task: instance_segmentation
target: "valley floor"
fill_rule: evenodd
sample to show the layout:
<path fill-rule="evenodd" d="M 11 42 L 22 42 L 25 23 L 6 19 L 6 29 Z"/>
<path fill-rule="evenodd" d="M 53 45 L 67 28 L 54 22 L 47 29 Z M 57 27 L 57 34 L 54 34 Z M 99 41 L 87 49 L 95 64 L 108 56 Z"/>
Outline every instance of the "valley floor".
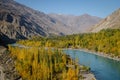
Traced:
<path fill-rule="evenodd" d="M 81 80 L 97 80 L 96 79 L 95 77 L 94 74 L 89 71 L 82 71 L 84 72 L 80 71 L 80 75 L 81 75 L 85 78 Z M 20 47 L 23 47 L 24 48 L 28 46 L 20 45 Z M 14 45 L 17 47 L 19 47 L 19 44 L 16 44 L 18 45 Z M 78 79 L 80 80 L 82 79 Z M 80 66 L 81 66 L 81 65 L 80 64 Z"/>

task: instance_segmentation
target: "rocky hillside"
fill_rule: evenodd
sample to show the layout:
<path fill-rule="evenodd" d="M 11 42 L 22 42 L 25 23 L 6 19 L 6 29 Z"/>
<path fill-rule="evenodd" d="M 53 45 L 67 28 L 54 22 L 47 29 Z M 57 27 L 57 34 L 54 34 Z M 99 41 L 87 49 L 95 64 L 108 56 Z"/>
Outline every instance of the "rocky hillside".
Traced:
<path fill-rule="evenodd" d="M 96 24 L 101 20 L 101 18 L 94 16 L 90 16 L 92 15 L 84 14 L 79 16 L 69 15 L 57 14 L 51 13 L 53 14 L 48 14 L 49 16 L 59 21 L 68 26 L 68 28 L 71 28 L 73 32 L 73 33 L 77 33 L 86 32 L 87 29 Z"/>
<path fill-rule="evenodd" d="M 117 10 L 110 15 L 104 19 L 99 23 L 91 28 L 90 31 L 91 32 L 97 32 L 103 29 L 108 29 L 106 28 L 115 29 L 120 29 L 120 9 Z"/>
<path fill-rule="evenodd" d="M 0 46 L 0 80 L 22 80 L 22 79 L 18 72 L 16 71 L 14 61 L 11 57 L 9 53 L 5 47 Z"/>
<path fill-rule="evenodd" d="M 60 35 L 64 35 L 76 33 L 85 32 L 86 29 L 91 26 L 95 24 L 101 20 L 100 18 L 88 15 L 89 14 L 85 14 L 80 16 L 60 15 L 54 14 L 50 14 L 48 15 L 42 12 L 34 10 L 24 5 L 18 3 L 13 0 L 0 0 L 0 42 L 1 40 L 5 42 L 4 40 L 8 41 L 8 39 L 28 39 L 34 36 L 43 36 Z"/>
<path fill-rule="evenodd" d="M 37 11 L 23 5 L 18 3 L 13 0 L 0 0 L 0 33 L 1 33 L 12 39 L 22 39 L 31 38 L 33 36 L 48 36 L 53 34 L 57 35 L 68 34 L 72 32 L 71 30 L 66 28 L 66 25 L 65 25 L 60 22 L 56 20 L 55 20 L 42 12 Z"/>

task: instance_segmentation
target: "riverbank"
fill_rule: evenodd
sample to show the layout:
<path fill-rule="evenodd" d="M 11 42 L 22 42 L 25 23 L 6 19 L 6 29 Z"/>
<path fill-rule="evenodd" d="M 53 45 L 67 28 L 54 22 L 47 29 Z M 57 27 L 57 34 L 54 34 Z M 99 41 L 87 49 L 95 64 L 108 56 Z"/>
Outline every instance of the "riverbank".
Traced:
<path fill-rule="evenodd" d="M 78 49 L 72 48 L 65 48 L 60 50 L 67 50 L 65 49 L 74 50 L 78 50 L 92 54 L 96 55 L 110 59 L 117 61 L 120 61 L 120 58 L 116 57 L 112 57 L 108 54 L 106 54 L 102 52 L 96 52 L 91 50 L 79 48 Z"/>
<path fill-rule="evenodd" d="M 86 78 L 83 80 L 96 80 L 95 76 L 93 75 L 95 74 L 90 73 L 88 74 L 82 74 L 84 75 L 82 76 Z"/>
<path fill-rule="evenodd" d="M 84 72 L 80 71 L 80 75 L 82 75 L 83 76 L 83 79 L 82 80 L 96 80 L 95 76 L 94 76 L 94 74 L 89 71 L 84 71 Z M 18 46 L 23 48 L 32 48 L 27 46 L 21 45 L 20 44 L 16 44 L 11 46 L 17 46 L 18 47 Z M 78 66 L 83 66 L 78 64 Z M 54 49 L 54 48 L 51 48 L 51 49 Z M 71 59 L 70 57 L 68 56 Z M 45 47 L 47 49 L 47 48 Z M 74 61 L 73 61 L 74 62 Z M 75 64 L 76 64 L 76 63 Z M 75 67 L 75 66 L 74 67 Z M 81 74 L 82 73 L 82 74 Z M 80 80 L 81 80 L 81 79 Z"/>
<path fill-rule="evenodd" d="M 69 60 L 70 59 L 71 59 L 73 63 L 73 65 L 67 65 L 65 66 L 73 69 L 75 69 L 76 64 L 79 68 L 79 74 L 78 75 L 82 76 L 82 80 L 96 80 L 96 79 L 95 75 L 91 72 L 89 67 L 84 66 L 76 62 L 68 55 L 67 55 Z M 82 69 L 85 68 L 86 67 L 86 69 Z M 78 79 L 81 80 L 81 78 Z"/>
<path fill-rule="evenodd" d="M 119 61 L 120 61 L 120 58 L 118 57 L 113 56 L 115 55 L 108 54 L 101 52 L 96 52 L 92 50 L 85 49 L 81 48 L 76 49 L 74 48 L 57 48 L 59 49 L 63 49 L 61 50 L 66 49 L 78 50 L 86 52 L 100 56 L 114 60 Z M 28 46 L 17 44 L 18 45 L 14 44 L 16 45 L 11 45 L 14 46 L 27 47 L 28 47 Z M 49 48 L 53 48 L 55 47 L 51 47 Z M 48 48 L 50 47 L 45 47 Z M 31 47 L 31 46 L 30 45 L 30 47 Z"/>
<path fill-rule="evenodd" d="M 81 71 L 80 69 L 80 75 L 82 75 L 83 79 L 82 80 L 97 80 L 95 76 L 90 70 L 88 71 Z M 82 68 L 84 66 L 77 63 L 74 64 L 76 64 L 80 67 Z M 72 49 L 75 50 L 80 50 L 78 49 Z M 73 59 L 69 57 L 69 58 L 73 60 Z M 64 50 L 62 49 L 61 49 L 59 50 Z M 70 47 L 69 49 L 71 49 Z M 80 80 L 82 79 L 78 79 Z"/>
<path fill-rule="evenodd" d="M 120 61 L 120 58 L 116 57 L 112 57 L 108 54 L 106 54 L 102 52 L 97 52 L 86 49 L 73 49 L 75 50 L 79 50 L 85 52 L 91 53 L 92 54 L 100 56 L 114 60 L 119 61 Z M 69 49 L 71 49 L 70 47 Z"/>

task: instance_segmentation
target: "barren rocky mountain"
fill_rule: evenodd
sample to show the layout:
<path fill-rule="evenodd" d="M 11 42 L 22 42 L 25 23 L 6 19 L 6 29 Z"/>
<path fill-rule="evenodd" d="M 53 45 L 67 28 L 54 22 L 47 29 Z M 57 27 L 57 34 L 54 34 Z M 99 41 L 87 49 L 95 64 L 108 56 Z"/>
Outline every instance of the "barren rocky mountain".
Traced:
<path fill-rule="evenodd" d="M 107 17 L 100 22 L 96 25 L 91 28 L 90 31 L 91 32 L 97 32 L 103 29 L 111 28 L 112 29 L 120 29 L 120 9 L 117 10 Z"/>
<path fill-rule="evenodd" d="M 0 33 L 1 33 L 7 37 L 11 39 L 23 39 L 30 38 L 34 36 L 42 36 L 59 35 L 63 35 L 77 33 L 83 32 L 89 27 L 95 24 L 101 20 L 100 18 L 88 15 L 87 14 L 79 16 L 67 16 L 53 15 L 49 15 L 42 13 L 44 12 L 37 11 L 18 3 L 13 0 L 0 0 Z"/>
<path fill-rule="evenodd" d="M 85 14 L 78 16 L 70 15 L 58 14 L 50 13 L 52 14 L 48 14 L 49 16 L 61 22 L 66 25 L 67 25 L 67 27 L 72 29 L 73 33 L 79 33 L 86 32 L 87 29 L 96 24 L 101 20 L 101 18 L 94 16 L 88 15 L 90 14 Z"/>
<path fill-rule="evenodd" d="M 9 38 L 16 39 L 20 39 L 31 38 L 33 36 L 48 36 L 52 34 L 59 35 L 64 34 L 68 34 L 72 32 L 71 30 L 66 28 L 66 25 L 65 25 L 60 22 L 56 20 L 55 20 L 42 12 L 37 11 L 23 5 L 18 3 L 13 0 L 0 0 L 0 33 L 1 33 L 9 37 Z"/>

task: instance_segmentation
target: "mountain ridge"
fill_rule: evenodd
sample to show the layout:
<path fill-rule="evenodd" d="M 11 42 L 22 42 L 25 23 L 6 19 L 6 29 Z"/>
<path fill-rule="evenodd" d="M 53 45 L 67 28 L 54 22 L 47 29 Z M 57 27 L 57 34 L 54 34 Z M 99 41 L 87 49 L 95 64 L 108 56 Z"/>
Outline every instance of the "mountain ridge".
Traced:
<path fill-rule="evenodd" d="M 51 34 L 61 35 L 62 34 L 69 34 L 66 32 L 72 32 L 69 30 L 67 30 L 63 24 L 57 21 L 53 21 L 55 20 L 42 12 L 38 11 L 37 11 L 25 6 L 25 5 L 20 4 L 12 0 L 11 2 L 11 0 L 7 0 L 7 1 L 2 0 L 1 2 L 0 0 L 0 24 L 1 22 L 0 27 L 1 28 L 0 31 L 1 32 L 6 35 L 10 37 L 10 38 L 17 39 L 21 39 L 23 37 L 27 38 L 31 38 L 33 36 L 49 36 Z M 64 30 L 64 32 L 61 31 Z M 8 29 L 10 28 L 11 30 Z M 60 26 L 62 27 L 59 27 Z"/>
<path fill-rule="evenodd" d="M 29 39 L 35 36 L 42 36 L 47 37 L 53 35 L 66 35 L 79 33 L 83 30 L 84 26 L 79 28 L 80 27 L 76 27 L 73 25 L 77 25 L 78 26 L 82 24 L 86 24 L 86 21 L 79 21 L 80 18 L 79 19 L 77 15 L 76 18 L 73 14 L 73 16 L 68 16 L 71 21 L 69 23 L 68 19 L 64 20 L 66 19 L 64 18 L 60 20 L 52 17 L 51 16 L 39 11 L 33 9 L 19 3 L 13 0 L 0 0 L 0 32 L 8 38 L 13 39 L 18 39 L 16 40 L 23 39 Z M 81 19 L 81 20 L 86 17 L 91 16 L 87 14 L 84 14 Z M 73 18 L 77 19 L 76 20 L 76 22 L 75 22 Z M 92 21 L 92 18 L 90 18 L 89 21 Z M 90 22 L 87 26 L 88 28 L 88 25 L 92 23 Z M 84 20 L 88 20 L 87 18 Z M 93 22 L 92 25 L 94 22 L 93 20 Z M 78 16 L 80 17 L 82 16 Z M 4 39 L 6 39 L 5 37 Z M 67 23 L 64 23 L 65 22 Z M 3 39 L 3 36 L 2 37 Z"/>
<path fill-rule="evenodd" d="M 78 16 L 70 15 L 65 15 L 67 14 L 63 15 L 65 14 L 59 14 L 61 15 L 54 13 L 50 13 L 52 14 L 48 14 L 49 16 L 57 20 L 63 22 L 61 23 L 65 24 L 71 28 L 75 34 L 80 33 L 86 32 L 87 29 L 94 25 L 98 23 L 101 19 L 100 17 L 92 16 L 88 14 L 83 14 Z"/>
<path fill-rule="evenodd" d="M 118 9 L 104 19 L 94 26 L 89 29 L 89 32 L 97 32 L 103 29 L 109 29 L 107 28 L 114 29 L 120 29 L 120 8 Z"/>

